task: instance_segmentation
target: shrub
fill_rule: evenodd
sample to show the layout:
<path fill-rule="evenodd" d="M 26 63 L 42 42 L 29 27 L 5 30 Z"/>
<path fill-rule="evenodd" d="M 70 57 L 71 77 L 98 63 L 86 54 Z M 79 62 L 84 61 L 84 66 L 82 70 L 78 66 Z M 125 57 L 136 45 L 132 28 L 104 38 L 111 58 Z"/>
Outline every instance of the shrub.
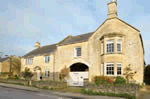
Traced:
<path fill-rule="evenodd" d="M 95 84 L 99 85 L 100 84 L 112 84 L 113 82 L 114 81 L 110 78 L 105 76 L 95 76 L 94 79 Z"/>
<path fill-rule="evenodd" d="M 20 76 L 15 75 L 15 80 L 19 80 L 20 78 Z"/>
<path fill-rule="evenodd" d="M 45 89 L 49 89 L 48 86 L 43 86 L 40 88 Z"/>
<path fill-rule="evenodd" d="M 117 84 L 125 84 L 126 82 L 126 80 L 122 77 L 118 76 L 117 78 L 116 76 L 116 79 L 114 83 Z"/>

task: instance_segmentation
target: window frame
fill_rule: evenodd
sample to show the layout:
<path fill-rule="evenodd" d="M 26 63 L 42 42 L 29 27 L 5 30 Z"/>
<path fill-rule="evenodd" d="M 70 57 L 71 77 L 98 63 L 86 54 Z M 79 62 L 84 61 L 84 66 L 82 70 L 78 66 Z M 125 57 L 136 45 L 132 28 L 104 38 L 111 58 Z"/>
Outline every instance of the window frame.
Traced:
<path fill-rule="evenodd" d="M 50 56 L 46 55 L 48 56 L 44 56 L 44 62 L 48 64 L 50 61 Z M 47 60 L 47 58 L 48 58 L 48 59 Z"/>
<path fill-rule="evenodd" d="M 114 50 L 115 50 L 115 42 L 114 42 L 114 39 L 106 40 L 106 52 L 108 55 L 109 53 L 114 53 L 115 51 Z M 111 47 L 111 49 L 108 50 L 107 48 L 109 48 L 109 46 L 107 47 L 108 44 L 113 44 L 113 47 Z M 110 50 L 110 52 L 108 52 Z M 109 41 L 111 41 L 109 42 Z M 112 45 L 111 46 L 112 46 Z M 113 50 L 112 49 L 113 49 Z M 112 51 L 111 51 L 112 50 Z"/>
<path fill-rule="evenodd" d="M 25 58 L 25 65 L 32 65 L 33 63 L 33 58 Z"/>
<path fill-rule="evenodd" d="M 49 70 L 45 70 L 45 77 L 49 77 L 50 73 Z"/>
<path fill-rule="evenodd" d="M 121 53 L 122 51 L 122 39 L 117 39 L 117 53 Z M 118 44 L 120 44 L 120 51 L 118 51 Z M 118 41 L 119 40 L 121 41 Z"/>
<path fill-rule="evenodd" d="M 82 55 L 82 49 L 79 45 L 79 47 L 75 47 L 74 50 L 74 57 L 81 57 Z M 81 53 L 80 51 L 80 56 L 78 56 L 78 50 L 76 49 L 80 48 L 81 50 L 80 49 Z"/>
<path fill-rule="evenodd" d="M 117 67 L 116 65 L 117 69 L 116 72 L 117 70 L 116 75 L 118 76 L 122 76 L 123 73 L 122 72 L 122 63 L 117 63 Z M 121 71 L 120 69 L 121 74 L 118 75 L 118 67 L 121 67 Z M 118 66 L 118 64 L 121 65 L 121 66 Z"/>
<path fill-rule="evenodd" d="M 105 63 L 105 75 L 108 76 L 115 76 L 115 68 L 114 63 Z M 113 74 L 107 74 L 107 65 L 110 65 L 108 64 L 113 64 Z"/>

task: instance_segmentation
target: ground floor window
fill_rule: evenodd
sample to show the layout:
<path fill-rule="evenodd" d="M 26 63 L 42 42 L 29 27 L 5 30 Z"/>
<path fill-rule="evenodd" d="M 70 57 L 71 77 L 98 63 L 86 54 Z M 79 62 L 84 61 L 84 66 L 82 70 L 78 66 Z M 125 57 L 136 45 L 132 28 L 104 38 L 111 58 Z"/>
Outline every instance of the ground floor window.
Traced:
<path fill-rule="evenodd" d="M 45 72 L 45 77 L 49 77 L 49 71 L 47 69 Z"/>
<path fill-rule="evenodd" d="M 114 75 L 114 63 L 106 63 L 106 74 L 109 75 Z"/>
<path fill-rule="evenodd" d="M 119 63 L 117 65 L 117 75 L 122 75 L 122 65 L 123 64 Z"/>

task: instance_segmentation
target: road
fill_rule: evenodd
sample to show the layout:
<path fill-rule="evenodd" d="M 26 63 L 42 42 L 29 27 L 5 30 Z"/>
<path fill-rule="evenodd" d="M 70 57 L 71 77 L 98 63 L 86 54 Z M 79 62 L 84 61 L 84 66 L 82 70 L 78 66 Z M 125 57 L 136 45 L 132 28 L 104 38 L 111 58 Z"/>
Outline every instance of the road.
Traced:
<path fill-rule="evenodd" d="M 14 89 L 12 88 L 0 87 L 0 99 L 73 99 L 71 98 L 66 98 L 58 96 L 53 95 L 48 93 L 36 92 L 21 90 Z"/>

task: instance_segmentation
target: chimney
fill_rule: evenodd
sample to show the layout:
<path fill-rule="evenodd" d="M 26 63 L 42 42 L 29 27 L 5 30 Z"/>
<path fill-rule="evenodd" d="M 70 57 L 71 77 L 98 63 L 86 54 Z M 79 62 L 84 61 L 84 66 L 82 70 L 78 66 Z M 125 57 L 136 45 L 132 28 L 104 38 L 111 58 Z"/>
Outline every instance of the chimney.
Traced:
<path fill-rule="evenodd" d="M 34 47 L 36 48 L 40 48 L 40 43 L 38 42 L 36 42 Z"/>
<path fill-rule="evenodd" d="M 117 0 L 112 0 L 111 2 L 107 4 L 108 6 L 108 18 L 112 18 L 117 17 Z"/>

